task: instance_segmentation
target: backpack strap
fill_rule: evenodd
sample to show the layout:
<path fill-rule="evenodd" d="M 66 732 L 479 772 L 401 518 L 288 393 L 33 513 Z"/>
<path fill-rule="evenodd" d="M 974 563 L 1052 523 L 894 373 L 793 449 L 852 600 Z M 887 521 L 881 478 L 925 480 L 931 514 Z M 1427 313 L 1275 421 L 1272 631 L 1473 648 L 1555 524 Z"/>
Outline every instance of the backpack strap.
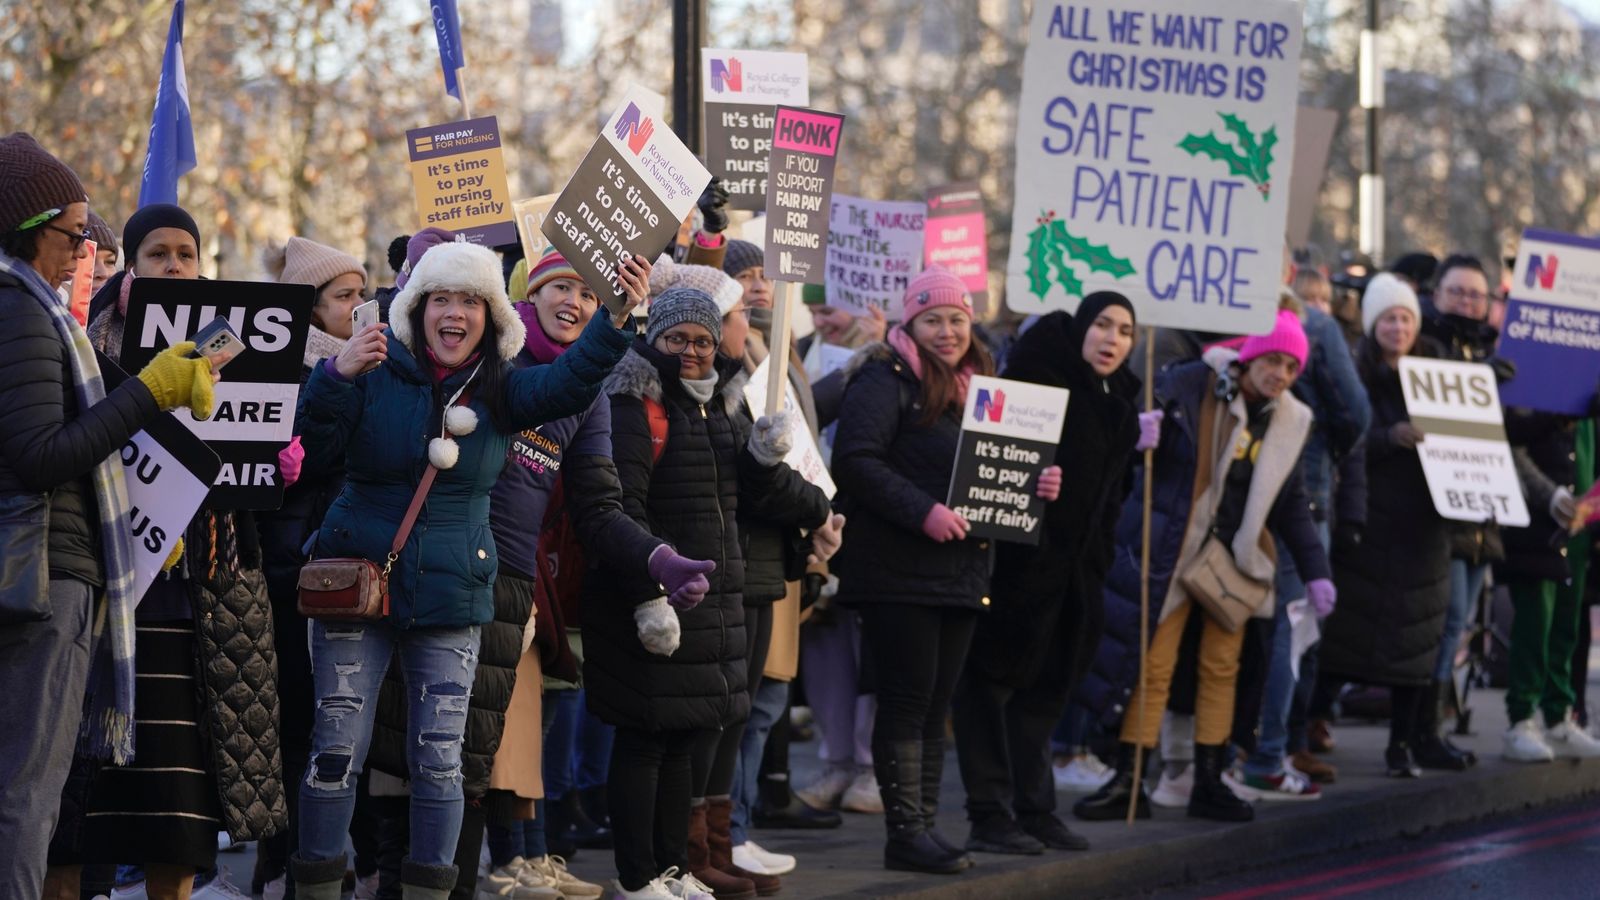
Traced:
<path fill-rule="evenodd" d="M 657 399 L 646 396 L 641 398 L 646 414 L 648 427 L 652 443 L 652 465 L 658 462 L 664 452 L 669 428 L 666 412 L 662 403 Z"/>

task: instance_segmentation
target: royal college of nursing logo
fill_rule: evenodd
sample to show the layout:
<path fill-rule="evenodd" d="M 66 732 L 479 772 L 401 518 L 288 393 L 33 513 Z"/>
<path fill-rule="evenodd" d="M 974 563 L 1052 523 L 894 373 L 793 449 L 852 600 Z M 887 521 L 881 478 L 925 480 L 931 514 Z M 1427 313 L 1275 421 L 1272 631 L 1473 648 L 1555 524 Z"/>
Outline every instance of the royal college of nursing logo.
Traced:
<path fill-rule="evenodd" d="M 635 103 L 630 101 L 614 128 L 618 140 L 624 141 L 635 156 L 640 154 L 654 132 L 653 120 L 642 113 Z"/>
<path fill-rule="evenodd" d="M 720 59 L 713 58 L 710 63 L 711 85 L 713 92 L 719 94 L 729 91 L 737 93 L 742 90 L 742 65 L 736 57 L 730 57 L 726 62 Z"/>

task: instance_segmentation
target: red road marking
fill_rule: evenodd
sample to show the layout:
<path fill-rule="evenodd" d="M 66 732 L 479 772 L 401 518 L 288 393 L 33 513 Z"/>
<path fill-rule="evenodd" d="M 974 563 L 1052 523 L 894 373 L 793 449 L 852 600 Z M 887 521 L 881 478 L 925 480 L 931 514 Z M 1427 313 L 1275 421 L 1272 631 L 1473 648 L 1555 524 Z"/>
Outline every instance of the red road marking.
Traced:
<path fill-rule="evenodd" d="M 1568 843 L 1591 836 L 1600 835 L 1600 824 L 1580 830 L 1547 837 L 1534 841 L 1503 846 L 1464 856 L 1451 858 L 1427 865 L 1320 892 L 1303 895 L 1308 900 L 1312 898 L 1333 898 L 1403 883 L 1438 873 L 1521 855 L 1537 850 Z"/>
<path fill-rule="evenodd" d="M 1425 850 L 1395 855 L 1376 860 L 1273 883 L 1212 896 L 1208 900 L 1247 900 L 1281 893 L 1346 877 L 1356 876 L 1409 863 L 1419 862 L 1475 848 L 1489 842 L 1499 842 L 1599 819 L 1600 811 L 1589 811 L 1446 843 Z M 1337 896 L 1337 894 L 1319 894 L 1315 896 Z"/>

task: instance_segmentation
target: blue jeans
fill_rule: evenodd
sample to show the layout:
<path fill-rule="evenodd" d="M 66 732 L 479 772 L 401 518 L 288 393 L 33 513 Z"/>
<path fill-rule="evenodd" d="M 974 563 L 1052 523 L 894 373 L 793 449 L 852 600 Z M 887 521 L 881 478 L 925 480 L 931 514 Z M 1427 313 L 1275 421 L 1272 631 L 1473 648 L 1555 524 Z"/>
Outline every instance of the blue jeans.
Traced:
<path fill-rule="evenodd" d="M 1452 559 L 1449 567 L 1450 585 L 1450 604 L 1447 612 L 1441 644 L 1434 672 L 1434 680 L 1443 682 L 1451 677 L 1456 652 L 1467 620 L 1477 599 L 1481 594 L 1489 567 L 1487 563 L 1474 566 L 1463 560 Z"/>
<path fill-rule="evenodd" d="M 1278 564 L 1276 583 L 1276 608 L 1271 655 L 1263 700 L 1259 736 L 1255 750 L 1243 765 L 1247 774 L 1266 777 L 1281 772 L 1288 739 L 1287 725 L 1296 682 L 1291 666 L 1292 631 L 1288 618 L 1287 607 L 1290 602 L 1306 597 L 1306 589 L 1283 541 L 1277 541 Z"/>
<path fill-rule="evenodd" d="M 314 694 L 318 699 L 312 735 L 312 756 L 301 787 L 299 857 L 309 862 L 341 857 L 355 804 L 356 781 L 370 746 L 380 687 L 397 648 L 408 696 L 407 761 L 410 777 L 410 860 L 423 865 L 453 865 L 463 809 L 462 748 L 470 691 L 479 655 L 479 626 L 398 630 L 385 623 L 337 623 L 311 622 L 311 648 Z"/>
<path fill-rule="evenodd" d="M 582 691 L 571 689 L 545 690 L 544 701 L 550 716 L 543 749 L 543 773 L 546 798 L 559 802 L 575 785 L 575 769 L 574 760 L 583 708 Z"/>
<path fill-rule="evenodd" d="M 615 729 L 589 711 L 585 703 L 580 702 L 580 716 L 577 733 L 575 786 L 580 792 L 606 786 Z"/>
<path fill-rule="evenodd" d="M 745 727 L 736 763 L 732 794 L 731 836 L 733 845 L 737 846 L 749 841 L 748 830 L 751 824 L 753 807 L 759 794 L 759 773 L 770 729 L 787 708 L 790 683 L 764 677 L 752 701 L 750 717 Z"/>

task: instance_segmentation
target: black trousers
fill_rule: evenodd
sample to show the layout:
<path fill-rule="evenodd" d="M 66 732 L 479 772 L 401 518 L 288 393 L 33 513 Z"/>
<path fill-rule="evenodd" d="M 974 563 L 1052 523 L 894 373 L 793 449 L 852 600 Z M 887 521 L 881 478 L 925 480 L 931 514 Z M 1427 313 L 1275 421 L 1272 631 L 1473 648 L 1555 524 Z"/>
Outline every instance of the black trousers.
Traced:
<path fill-rule="evenodd" d="M 959 678 L 953 700 L 955 739 L 969 820 L 976 822 L 1007 814 L 1006 803 L 1018 817 L 1052 813 L 1057 806 L 1050 757 L 1049 737 L 1065 710 L 1071 691 L 1057 679 L 1041 678 L 1022 688 L 1014 688 L 986 678 L 970 665 Z"/>
<path fill-rule="evenodd" d="M 873 741 L 875 749 L 898 741 L 941 740 L 956 682 L 969 648 L 977 620 L 976 610 L 893 603 L 871 603 L 860 606 L 865 652 L 871 656 L 877 679 L 878 702 Z"/>
<path fill-rule="evenodd" d="M 671 866 L 687 872 L 687 848 L 690 800 L 696 796 L 691 761 L 695 746 L 718 733 L 700 730 L 649 732 L 627 727 L 616 728 L 606 789 L 612 825 L 615 859 L 621 887 L 636 892 Z"/>
<path fill-rule="evenodd" d="M 725 797 L 730 795 L 743 736 L 748 719 L 715 731 L 707 731 L 696 746 L 692 759 L 696 799 L 704 797 Z M 752 702 L 760 685 L 770 643 L 773 620 L 772 604 L 744 606 L 746 633 L 750 642 L 746 649 L 746 686 Z"/>

